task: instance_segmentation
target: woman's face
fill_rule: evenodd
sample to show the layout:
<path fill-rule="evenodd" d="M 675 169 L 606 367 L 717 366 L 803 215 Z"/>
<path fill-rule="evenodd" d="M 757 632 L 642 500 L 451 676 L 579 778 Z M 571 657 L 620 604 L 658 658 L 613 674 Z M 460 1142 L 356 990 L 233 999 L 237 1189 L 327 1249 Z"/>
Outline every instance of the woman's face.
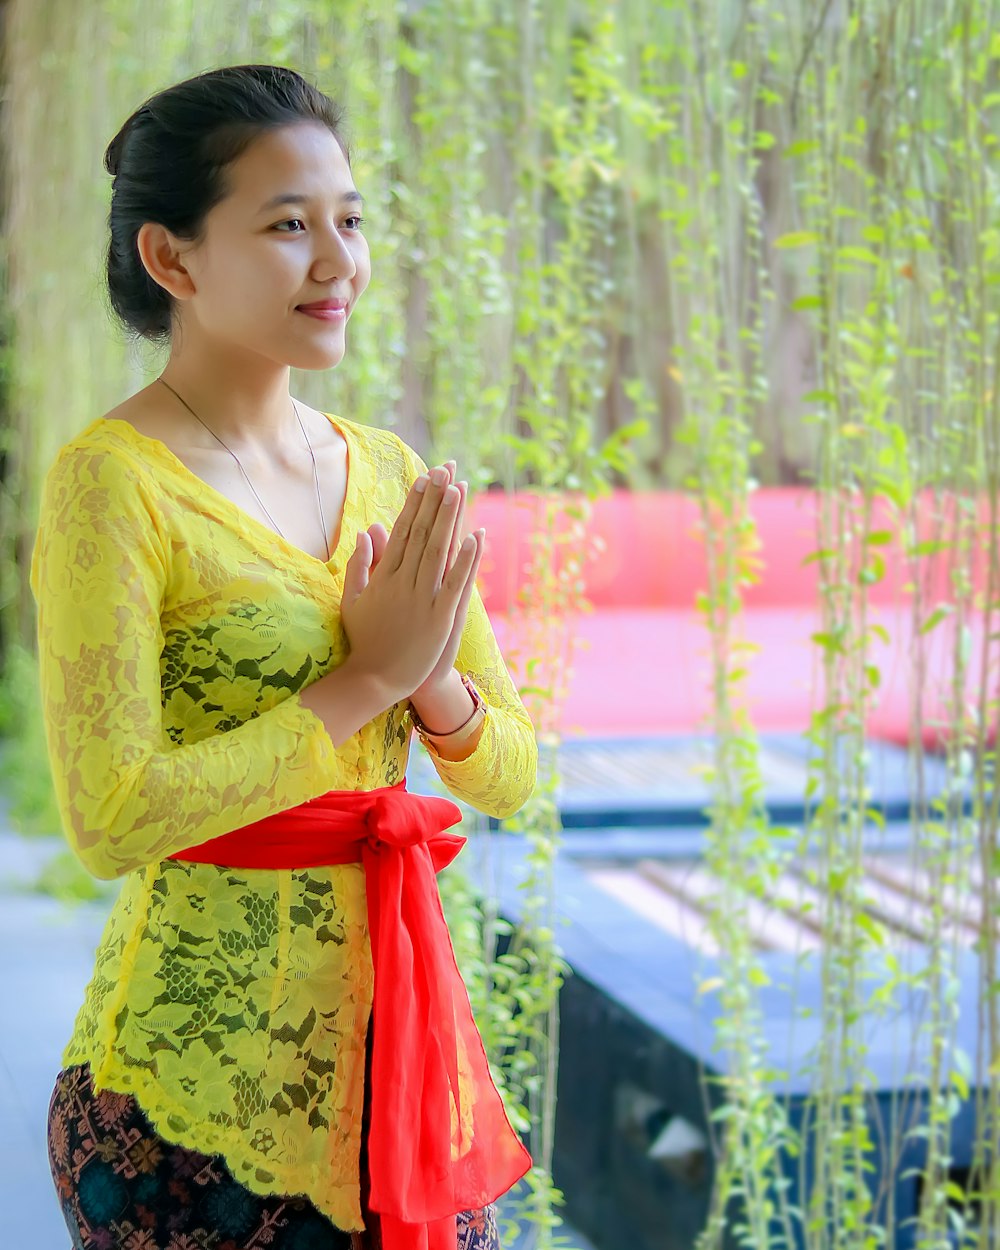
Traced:
<path fill-rule="evenodd" d="M 335 136 L 322 124 L 305 122 L 262 134 L 225 172 L 229 194 L 206 215 L 202 239 L 196 244 L 180 242 L 179 250 L 193 286 L 190 296 L 179 301 L 182 338 L 191 331 L 293 367 L 312 370 L 329 368 L 341 362 L 346 348 L 346 324 L 370 278 L 370 251 L 361 230 L 361 202 L 346 158 Z M 304 313 L 299 306 L 327 301 L 347 301 L 345 314 L 323 316 Z"/>

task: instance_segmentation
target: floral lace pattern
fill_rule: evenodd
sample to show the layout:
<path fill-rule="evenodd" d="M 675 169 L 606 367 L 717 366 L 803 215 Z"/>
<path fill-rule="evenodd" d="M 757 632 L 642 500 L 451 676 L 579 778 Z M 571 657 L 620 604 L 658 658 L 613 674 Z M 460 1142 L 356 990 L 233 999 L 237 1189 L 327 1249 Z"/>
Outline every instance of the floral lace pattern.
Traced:
<path fill-rule="evenodd" d="M 348 485 L 338 547 L 328 563 L 302 552 L 193 474 L 161 443 L 120 420 L 98 418 L 59 451 L 46 477 L 30 576 L 37 607 L 41 694 L 54 788 L 67 840 L 85 867 L 97 877 L 124 879 L 96 952 L 95 968 L 61 1062 L 91 1065 L 96 1088 L 134 1094 L 158 1131 L 185 1147 L 224 1156 L 237 1179 L 255 1193 L 305 1193 L 340 1229 L 361 1229 L 358 1171 L 365 1037 L 373 990 L 362 866 L 296 870 L 238 870 L 165 859 L 178 851 L 335 789 L 366 789 L 395 783 L 405 771 L 412 729 L 405 701 L 385 711 L 338 748 L 297 693 L 344 660 L 348 646 L 338 613 L 345 566 L 359 531 L 380 520 L 389 529 L 424 461 L 395 435 L 330 416 L 348 443 Z M 534 786 L 537 752 L 533 728 L 501 655 L 478 591 L 473 595 L 456 667 L 471 673 L 487 704 L 485 731 L 471 756 L 457 763 L 430 757 L 450 792 L 479 810 L 501 818 L 519 809 Z"/>

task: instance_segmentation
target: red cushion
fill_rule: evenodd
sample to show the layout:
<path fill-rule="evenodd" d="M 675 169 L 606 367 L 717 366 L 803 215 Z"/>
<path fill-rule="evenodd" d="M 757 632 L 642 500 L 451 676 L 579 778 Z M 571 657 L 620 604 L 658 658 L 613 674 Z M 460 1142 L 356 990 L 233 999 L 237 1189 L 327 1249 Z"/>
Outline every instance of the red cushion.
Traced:
<path fill-rule="evenodd" d="M 679 492 L 615 492 L 594 502 L 589 533 L 602 541 L 604 550 L 584 566 L 587 599 L 597 608 L 692 607 L 697 592 L 707 587 L 704 541 L 699 532 L 700 515 L 695 499 Z M 803 563 L 819 546 L 816 493 L 805 488 L 774 488 L 756 490 L 750 499 L 761 545 L 758 554 L 764 562 L 758 583 L 743 589 L 745 606 L 784 606 L 814 603 L 818 593 L 818 563 Z M 516 601 L 517 590 L 525 581 L 531 558 L 530 535 L 544 526 L 544 500 L 533 494 L 492 492 L 476 497 L 469 511 L 472 524 L 485 526 L 488 535 L 479 582 L 488 606 L 507 611 Z M 869 587 L 869 602 L 893 605 L 905 595 L 904 587 L 911 574 L 895 541 L 887 545 L 873 544 L 867 549 L 885 563 L 884 576 Z M 922 557 L 919 570 L 932 601 L 947 597 L 947 560 L 941 557 Z M 918 540 L 925 542 L 942 536 L 930 495 L 920 512 Z M 875 505 L 871 530 L 894 532 L 890 510 L 883 500 Z M 985 552 L 980 551 L 973 562 L 976 587 L 985 587 Z M 981 525 L 987 525 L 987 500 L 981 503 Z"/>
<path fill-rule="evenodd" d="M 594 502 L 589 534 L 598 536 L 604 548 L 583 570 L 586 594 L 595 611 L 576 620 L 576 669 L 560 725 L 564 734 L 621 735 L 707 729 L 711 675 L 707 635 L 694 607 L 696 594 L 708 586 L 697 501 L 679 492 L 616 492 Z M 803 563 L 817 547 L 817 495 L 809 489 L 760 489 L 750 497 L 764 561 L 758 584 L 743 588 L 746 637 L 762 649 L 748 656 L 747 706 L 758 730 L 803 732 L 809 726 L 811 711 L 821 706 L 822 650 L 809 636 L 820 629 L 818 563 Z M 545 526 L 544 501 L 536 495 L 489 493 L 473 500 L 472 523 L 487 527 L 487 542 L 478 583 L 513 672 L 531 651 L 530 630 L 510 618 L 531 566 L 531 534 Z M 869 620 L 889 631 L 889 645 L 873 636 L 869 661 L 882 669 L 882 681 L 867 723 L 870 734 L 906 743 L 910 735 L 909 652 L 912 639 L 910 572 L 897 542 L 871 544 L 867 550 L 885 565 L 882 577 L 869 588 Z M 954 626 L 946 619 L 928 635 L 928 671 L 923 690 L 926 722 L 921 733 L 926 746 L 939 746 L 951 664 Z M 926 555 L 920 563 L 925 615 L 949 597 L 947 558 Z M 974 617 L 968 700 L 974 703 L 981 685 L 982 617 Z M 920 514 L 917 538 L 924 542 L 945 536 L 930 495 Z M 882 500 L 874 508 L 871 528 L 877 532 L 894 531 L 890 507 Z M 977 589 L 986 586 L 984 550 L 969 561 Z M 985 527 L 989 510 L 983 499 L 980 516 Z"/>
<path fill-rule="evenodd" d="M 572 632 L 577 639 L 568 693 L 558 724 L 563 735 L 620 736 L 707 730 L 711 704 L 711 662 L 707 633 L 694 613 L 675 610 L 624 610 L 599 611 L 572 620 Z M 824 685 L 820 649 L 809 637 L 819 627 L 815 613 L 806 608 L 779 609 L 765 608 L 746 613 L 745 638 L 763 649 L 747 655 L 748 676 L 743 688 L 756 730 L 803 732 L 809 727 L 812 711 L 822 706 Z M 873 636 L 870 658 L 881 670 L 881 684 L 874 697 L 867 724 L 869 734 L 904 744 L 909 741 L 911 716 L 907 653 L 913 633 L 905 612 L 876 607 L 870 619 L 888 632 L 889 644 Z M 951 640 L 947 621 L 926 636 L 927 677 L 923 688 L 924 724 L 922 738 L 928 748 L 940 747 L 944 740 L 939 724 L 947 708 Z M 533 653 L 530 629 L 524 619 L 497 615 L 492 618 L 496 634 L 515 679 L 526 683 L 525 664 Z M 974 624 L 968 691 L 974 697 L 980 690 L 982 623 Z"/>

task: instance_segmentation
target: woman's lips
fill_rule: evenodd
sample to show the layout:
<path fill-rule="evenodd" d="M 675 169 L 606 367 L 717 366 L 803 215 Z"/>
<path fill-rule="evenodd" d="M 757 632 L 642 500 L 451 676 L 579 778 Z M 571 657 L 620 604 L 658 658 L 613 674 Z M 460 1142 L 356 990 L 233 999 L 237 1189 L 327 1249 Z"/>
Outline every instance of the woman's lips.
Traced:
<path fill-rule="evenodd" d="M 337 308 L 318 306 L 298 306 L 297 310 L 308 316 L 331 322 L 345 320 L 347 315 L 347 306 Z"/>

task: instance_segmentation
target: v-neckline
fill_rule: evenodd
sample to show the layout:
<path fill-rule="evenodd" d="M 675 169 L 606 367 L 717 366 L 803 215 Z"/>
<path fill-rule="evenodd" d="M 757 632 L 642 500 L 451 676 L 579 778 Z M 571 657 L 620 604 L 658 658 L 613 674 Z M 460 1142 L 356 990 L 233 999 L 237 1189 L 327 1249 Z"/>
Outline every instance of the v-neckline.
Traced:
<path fill-rule="evenodd" d="M 341 421 L 326 412 L 321 413 L 345 440 L 347 456 L 345 499 L 339 527 L 338 540 L 328 560 L 322 560 L 294 544 L 197 474 L 161 440 L 141 432 L 130 422 L 121 418 L 103 417 L 97 419 L 108 424 L 126 427 L 132 436 L 142 444 L 151 444 L 178 470 L 227 508 L 242 524 L 262 533 L 287 550 L 313 565 L 318 565 L 333 573 L 340 568 L 339 556 L 345 545 L 349 528 L 357 515 L 357 472 L 359 467 L 355 442 Z"/>

